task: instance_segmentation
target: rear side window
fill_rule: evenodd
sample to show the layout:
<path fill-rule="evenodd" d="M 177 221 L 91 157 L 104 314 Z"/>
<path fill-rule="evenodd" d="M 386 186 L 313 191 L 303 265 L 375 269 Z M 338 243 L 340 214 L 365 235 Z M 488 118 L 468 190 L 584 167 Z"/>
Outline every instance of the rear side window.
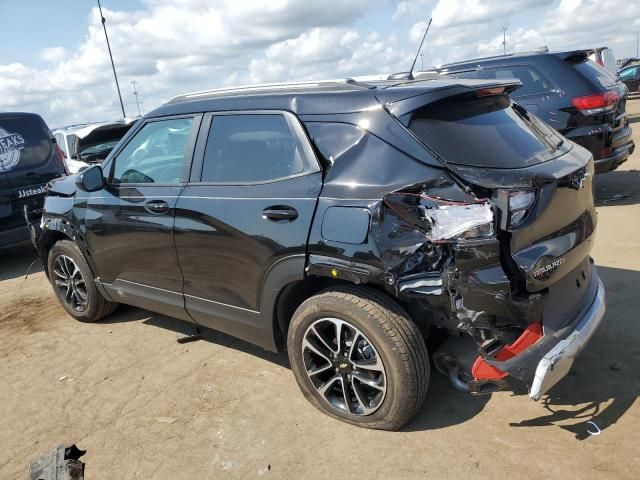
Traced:
<path fill-rule="evenodd" d="M 238 184 L 268 182 L 302 174 L 312 168 L 311 160 L 313 153 L 307 143 L 300 140 L 302 129 L 291 121 L 283 114 L 239 114 L 214 116 L 206 145 L 201 182 Z"/>
<path fill-rule="evenodd" d="M 497 168 L 517 168 L 531 165 L 552 159 L 561 153 L 557 150 L 563 142 L 561 137 L 553 130 L 519 106 L 513 103 L 505 96 L 493 96 L 482 98 L 445 100 L 428 105 L 415 113 L 409 124 L 409 128 L 419 139 L 442 157 L 446 162 L 464 165 Z"/>
<path fill-rule="evenodd" d="M 52 152 L 52 145 L 49 133 L 40 118 L 35 116 L 26 116 L 22 117 L 0 118 L 0 171 L 9 172 L 13 170 L 26 170 L 38 167 L 46 162 Z"/>
<path fill-rule="evenodd" d="M 167 183 L 174 184 L 180 181 L 193 125 L 193 118 L 182 118 L 149 122 L 140 129 L 117 156 L 113 170 L 112 182 L 116 184 L 141 183 Z"/>
<path fill-rule="evenodd" d="M 616 79 L 614 75 L 610 73 L 607 69 L 590 60 L 585 60 L 573 65 L 576 70 L 582 75 L 594 83 L 596 87 L 603 88 L 613 87 L 616 83 Z"/>
<path fill-rule="evenodd" d="M 486 79 L 508 80 L 517 79 L 521 81 L 522 86 L 511 95 L 515 98 L 530 95 L 545 93 L 552 89 L 551 83 L 537 70 L 528 66 L 507 66 L 495 68 L 486 68 L 484 71 Z"/>

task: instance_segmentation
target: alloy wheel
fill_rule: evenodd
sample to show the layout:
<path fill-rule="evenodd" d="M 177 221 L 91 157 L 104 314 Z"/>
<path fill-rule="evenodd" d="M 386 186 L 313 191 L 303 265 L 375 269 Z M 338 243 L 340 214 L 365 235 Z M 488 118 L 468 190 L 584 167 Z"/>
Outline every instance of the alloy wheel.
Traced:
<path fill-rule="evenodd" d="M 387 389 L 386 372 L 381 358 L 370 340 L 357 328 L 345 321 L 334 318 L 322 318 L 314 322 L 306 331 L 303 339 L 302 354 L 306 372 L 311 382 L 321 397 L 333 407 L 344 413 L 363 416 L 373 414 L 381 405 L 385 397 Z"/>
<path fill-rule="evenodd" d="M 75 262 L 69 257 L 65 255 L 59 255 L 55 260 L 53 265 L 54 281 L 56 287 L 67 305 L 74 310 L 80 312 L 86 309 L 88 302 L 88 295 L 85 281 L 79 268 Z"/>

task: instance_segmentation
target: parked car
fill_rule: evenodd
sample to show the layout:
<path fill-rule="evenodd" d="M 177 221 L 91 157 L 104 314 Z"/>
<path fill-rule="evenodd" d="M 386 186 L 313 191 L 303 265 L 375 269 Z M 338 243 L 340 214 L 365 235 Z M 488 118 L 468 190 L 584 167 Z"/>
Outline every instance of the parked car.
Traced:
<path fill-rule="evenodd" d="M 76 173 L 85 168 L 90 164 L 101 163 L 131 127 L 133 123 L 129 118 L 119 121 L 82 124 L 73 125 L 57 129 L 53 132 L 57 142 L 61 147 L 65 154 L 67 165 L 71 173 Z"/>
<path fill-rule="evenodd" d="M 51 185 L 42 216 L 30 217 L 34 241 L 58 300 L 73 318 L 92 323 L 112 313 L 118 303 L 131 304 L 226 333 L 273 351 L 287 350 L 294 375 L 305 397 L 324 413 L 356 425 L 382 429 L 399 429 L 421 408 L 429 384 L 430 368 L 426 339 L 447 335 L 446 342 L 433 346 L 435 366 L 449 377 L 456 389 L 479 394 L 512 387 L 536 400 L 566 374 L 604 317 L 604 290 L 590 256 L 597 220 L 593 198 L 593 159 L 587 150 L 568 141 L 507 97 L 521 83 L 513 80 L 459 80 L 454 78 L 433 81 L 331 82 L 231 89 L 182 95 L 143 117 L 102 163 Z"/>
<path fill-rule="evenodd" d="M 622 69 L 618 72 L 618 79 L 623 83 L 624 83 L 630 93 L 636 93 L 640 92 L 640 64 L 628 66 Z"/>
<path fill-rule="evenodd" d="M 61 151 L 57 146 L 48 127 L 39 115 L 31 113 L 0 113 L 0 247 L 11 246 L 29 240 L 29 232 L 25 225 L 23 210 L 25 206 L 31 209 L 41 209 L 44 200 L 45 186 L 49 180 L 60 177 L 66 174 Z"/>
<path fill-rule="evenodd" d="M 592 53 L 589 54 L 588 58 L 607 70 L 612 74 L 615 75 L 617 70 L 616 60 L 612 50 L 607 47 L 599 47 L 592 50 Z"/>
<path fill-rule="evenodd" d="M 443 75 L 461 78 L 475 78 L 498 79 L 518 78 L 524 85 L 511 94 L 514 100 L 571 140 L 590 150 L 595 160 L 595 172 L 600 173 L 614 170 L 628 159 L 635 147 L 626 112 L 627 89 L 611 73 L 588 59 L 592 49 L 551 53 L 544 51 L 519 53 L 471 60 L 445 65 L 434 71 Z"/>

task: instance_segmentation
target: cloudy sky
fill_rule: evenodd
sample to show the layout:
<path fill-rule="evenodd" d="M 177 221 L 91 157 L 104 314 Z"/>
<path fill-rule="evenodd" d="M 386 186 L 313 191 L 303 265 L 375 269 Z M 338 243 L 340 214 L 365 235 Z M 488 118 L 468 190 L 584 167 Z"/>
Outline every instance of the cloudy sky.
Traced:
<path fill-rule="evenodd" d="M 553 50 L 610 46 L 618 58 L 636 56 L 636 32 L 640 30 L 640 1 L 634 0 L 298 0 L 103 0 L 102 3 L 128 117 L 138 114 L 131 81 L 136 80 L 145 112 L 151 110 L 178 93 L 227 85 L 342 77 L 408 70 L 428 18 L 434 19 L 419 65 L 438 65 L 445 62 L 502 52 L 502 26 L 508 25 L 507 48 L 509 52 L 547 45 Z M 121 114 L 97 8 L 92 0 L 67 0 L 60 2 L 41 0 L 0 0 L 0 111 L 22 110 L 40 113 L 51 126 L 118 118 Z"/>

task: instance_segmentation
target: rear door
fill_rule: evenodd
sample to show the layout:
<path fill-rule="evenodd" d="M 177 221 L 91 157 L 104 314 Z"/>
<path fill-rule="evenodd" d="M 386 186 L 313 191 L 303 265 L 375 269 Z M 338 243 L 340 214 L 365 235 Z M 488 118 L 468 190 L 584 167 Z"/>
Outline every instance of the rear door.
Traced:
<path fill-rule="evenodd" d="M 88 196 L 85 208 L 85 237 L 99 277 L 113 299 L 188 320 L 182 296 L 182 277 L 175 250 L 173 231 L 176 202 L 187 178 L 197 131 L 201 117 L 196 114 L 146 120 L 104 167 L 108 177 L 106 188 Z"/>
<path fill-rule="evenodd" d="M 190 315 L 199 323 L 262 345 L 268 337 L 260 332 L 270 331 L 272 312 L 262 312 L 263 296 L 276 294 L 264 287 L 267 276 L 273 274 L 286 259 L 298 258 L 295 275 L 302 278 L 308 236 L 322 182 L 321 171 L 304 131 L 296 117 L 290 113 L 269 111 L 209 115 L 205 118 L 198 143 L 199 161 L 194 161 L 191 181 L 182 193 L 176 206 L 175 239 L 177 252 L 184 277 L 185 304 Z"/>

